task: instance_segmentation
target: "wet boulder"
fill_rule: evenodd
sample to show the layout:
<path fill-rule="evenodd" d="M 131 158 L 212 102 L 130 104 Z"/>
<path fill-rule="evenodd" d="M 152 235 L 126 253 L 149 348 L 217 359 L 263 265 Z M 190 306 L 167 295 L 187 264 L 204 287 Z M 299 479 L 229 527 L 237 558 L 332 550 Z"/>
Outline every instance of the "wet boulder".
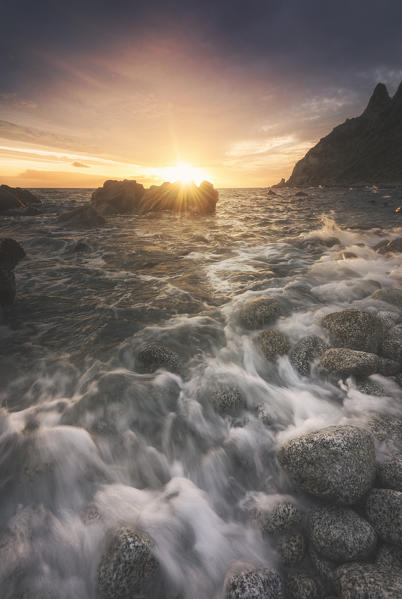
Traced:
<path fill-rule="evenodd" d="M 132 213 L 138 211 L 141 199 L 145 191 L 144 186 L 134 180 L 117 181 L 113 180 L 106 180 L 102 187 L 96 189 L 93 193 L 91 199 L 92 206 L 102 215 L 119 214 Z"/>
<path fill-rule="evenodd" d="M 309 516 L 309 529 L 310 539 L 316 551 L 325 558 L 334 561 L 343 562 L 367 559 L 372 554 L 376 546 L 377 537 L 373 527 L 353 510 L 349 508 L 336 506 L 331 506 L 313 509 Z"/>
<path fill-rule="evenodd" d="M 352 504 L 356 502 L 371 488 L 375 475 L 375 455 L 373 437 L 368 431 L 351 425 L 338 425 L 328 427 L 316 432 L 308 433 L 287 442 L 279 449 L 278 456 L 279 463 L 296 487 L 317 497 L 338 504 Z"/>
<path fill-rule="evenodd" d="M 41 200 L 27 190 L 19 188 L 13 188 L 6 185 L 0 185 L 0 214 L 5 214 L 16 211 L 22 213 L 28 208 L 34 205 L 41 203 Z"/>
<path fill-rule="evenodd" d="M 288 353 L 290 349 L 290 344 L 287 335 L 276 329 L 266 329 L 257 336 L 257 342 L 267 360 L 271 360 Z"/>
<path fill-rule="evenodd" d="M 304 572 L 297 572 L 289 575 L 286 580 L 286 585 L 287 597 L 290 599 L 320 599 L 321 594 L 319 585 L 314 577 L 308 573 Z"/>
<path fill-rule="evenodd" d="M 372 299 L 379 301 L 384 302 L 396 307 L 398 310 L 402 310 L 402 289 L 396 288 L 383 288 L 374 292 L 371 296 Z"/>
<path fill-rule="evenodd" d="M 388 488 L 402 492 L 402 454 L 399 453 L 394 455 L 388 456 L 378 465 L 377 472 L 378 482 L 381 487 Z"/>
<path fill-rule="evenodd" d="M 236 387 L 231 385 L 218 384 L 214 390 L 210 393 L 210 402 L 211 404 L 217 412 L 223 415 L 234 415 L 238 413 L 246 407 L 246 402 L 244 397 L 240 390 Z"/>
<path fill-rule="evenodd" d="M 366 377 L 378 372 L 380 360 L 376 354 L 360 351 L 342 348 L 333 348 L 325 351 L 320 360 L 320 365 L 323 370 L 337 377 L 346 378 L 350 376 Z"/>
<path fill-rule="evenodd" d="M 389 329 L 383 340 L 381 354 L 387 358 L 402 364 L 402 323 Z"/>
<path fill-rule="evenodd" d="M 276 543 L 275 545 L 277 553 L 280 559 L 281 564 L 285 566 L 294 566 L 298 564 L 303 560 L 306 550 L 306 544 L 305 539 L 302 533 L 297 532 L 295 533 L 288 533 L 282 534 L 276 539 Z"/>
<path fill-rule="evenodd" d="M 259 298 L 250 298 L 243 303 L 239 312 L 239 323 L 245 328 L 251 330 L 261 328 L 274 323 L 282 313 L 282 305 L 278 299 L 271 297 L 261 297 Z"/>
<path fill-rule="evenodd" d="M 25 252 L 22 247 L 16 240 L 5 238 L 0 241 L 0 306 L 10 305 L 14 303 L 16 295 L 16 286 L 14 270 L 16 266 L 25 256 Z"/>
<path fill-rule="evenodd" d="M 363 378 L 357 380 L 357 388 L 360 393 L 362 393 L 379 397 L 383 396 L 385 393 L 384 387 L 375 381 L 374 381 L 369 378 Z"/>
<path fill-rule="evenodd" d="M 390 489 L 380 489 L 376 488 L 371 490 L 366 501 L 366 512 L 367 518 L 381 539 L 386 542 L 400 546 L 402 546 L 402 492 Z"/>
<path fill-rule="evenodd" d="M 400 599 L 402 596 L 402 577 L 398 571 L 391 571 L 369 564 L 359 564 L 355 563 L 341 566 L 335 572 L 336 584 L 342 599 Z"/>
<path fill-rule="evenodd" d="M 327 314 L 321 321 L 322 326 L 329 331 L 331 341 L 334 347 L 346 348 L 356 350 L 372 353 L 377 353 L 379 347 L 382 339 L 382 334 L 383 330 L 381 321 L 373 314 L 359 310 L 353 309 L 349 309 Z"/>
<path fill-rule="evenodd" d="M 396 253 L 402 253 L 402 237 L 400 237 L 392 240 L 385 240 L 376 245 L 374 248 L 377 252 L 381 254 Z"/>
<path fill-rule="evenodd" d="M 89 228 L 106 225 L 106 219 L 98 213 L 96 209 L 91 206 L 85 206 L 81 207 L 78 207 L 63 214 L 58 217 L 58 223 L 64 223 L 69 226 L 80 228 Z"/>
<path fill-rule="evenodd" d="M 136 367 L 139 372 L 146 373 L 151 373 L 161 368 L 165 369 L 172 372 L 177 372 L 179 368 L 179 357 L 174 351 L 164 346 L 153 344 L 146 344 L 139 349 L 136 355 Z"/>
<path fill-rule="evenodd" d="M 145 533 L 129 527 L 122 527 L 109 533 L 97 570 L 97 585 L 100 597 L 104 599 L 131 599 L 142 594 L 157 573 L 158 563 L 154 555 L 154 541 Z"/>
<path fill-rule="evenodd" d="M 282 581 L 280 576 L 276 571 L 265 568 L 256 568 L 248 564 L 235 564 L 228 572 L 224 584 L 224 599 L 285 599 L 284 590 Z"/>
<path fill-rule="evenodd" d="M 302 512 L 295 504 L 290 501 L 280 501 L 264 509 L 260 508 L 255 510 L 254 517 L 263 533 L 275 534 L 294 528 L 301 524 L 302 520 Z"/>
<path fill-rule="evenodd" d="M 299 340 L 297 344 L 292 348 L 290 355 L 290 360 L 295 369 L 303 376 L 308 376 L 310 372 L 312 362 L 317 358 L 321 356 L 328 347 L 327 343 L 322 339 L 314 334 L 310 336 L 306 336 Z"/>

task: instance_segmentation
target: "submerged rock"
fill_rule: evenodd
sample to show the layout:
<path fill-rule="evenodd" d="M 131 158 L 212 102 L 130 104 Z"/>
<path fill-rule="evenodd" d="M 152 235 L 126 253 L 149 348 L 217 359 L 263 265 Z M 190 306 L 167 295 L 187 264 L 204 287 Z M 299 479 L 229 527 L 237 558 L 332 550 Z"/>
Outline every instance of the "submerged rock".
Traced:
<path fill-rule="evenodd" d="M 287 335 L 276 329 L 267 329 L 259 334 L 257 337 L 257 342 L 267 360 L 271 360 L 279 356 L 287 354 L 290 349 L 290 345 Z"/>
<path fill-rule="evenodd" d="M 245 328 L 251 330 L 261 328 L 267 325 L 274 323 L 282 313 L 282 305 L 276 298 L 268 297 L 262 297 L 260 298 L 251 298 L 245 301 L 241 307 L 239 314 L 239 323 Z"/>
<path fill-rule="evenodd" d="M 210 393 L 210 401 L 215 410 L 221 414 L 225 415 L 228 414 L 234 415 L 246 407 L 245 399 L 243 395 L 237 387 L 221 384 L 219 384 L 215 390 Z"/>
<path fill-rule="evenodd" d="M 317 358 L 321 356 L 328 347 L 327 343 L 322 339 L 316 335 L 312 335 L 301 338 L 291 351 L 290 356 L 290 360 L 295 369 L 303 376 L 307 376 L 310 372 L 312 362 Z"/>
<path fill-rule="evenodd" d="M 342 348 L 334 348 L 325 351 L 320 360 L 320 365 L 325 371 L 338 377 L 345 378 L 352 375 L 362 377 L 371 375 L 379 371 L 379 359 L 376 354 Z"/>
<path fill-rule="evenodd" d="M 322 326 L 328 330 L 330 334 L 332 344 L 336 347 L 345 348 L 372 353 L 377 353 L 382 339 L 382 334 L 383 330 L 381 322 L 376 316 L 370 313 L 354 309 L 350 309 L 328 314 L 321 321 Z"/>
<path fill-rule="evenodd" d="M 321 594 L 318 583 L 310 574 L 302 572 L 297 572 L 287 577 L 286 586 L 287 595 L 289 599 L 320 599 Z"/>
<path fill-rule="evenodd" d="M 280 464 L 297 487 L 315 496 L 337 504 L 352 504 L 359 500 L 370 488 L 375 476 L 375 455 L 373 437 L 368 431 L 349 425 L 326 427 L 318 432 L 308 433 L 290 441 L 281 447 L 278 453 L 278 459 Z"/>
<path fill-rule="evenodd" d="M 333 561 L 344 562 L 364 559 L 370 556 L 376 547 L 376 534 L 372 526 L 352 509 L 343 507 L 331 506 L 314 509 L 309 515 L 309 526 L 310 538 L 316 551 L 325 558 Z"/>
<path fill-rule="evenodd" d="M 402 454 L 395 454 L 397 455 L 387 456 L 382 463 L 379 464 L 377 470 L 377 476 L 381 487 L 388 488 L 402 492 Z"/>
<path fill-rule="evenodd" d="M 399 572 L 395 571 L 391 571 L 373 565 L 365 564 L 350 564 L 339 567 L 336 571 L 335 576 L 341 599 L 400 599 L 402 596 L 402 578 Z"/>
<path fill-rule="evenodd" d="M 276 550 L 279 556 L 281 563 L 286 566 L 295 566 L 303 560 L 306 550 L 306 543 L 303 534 L 299 533 L 286 533 L 279 536 L 276 541 Z"/>
<path fill-rule="evenodd" d="M 400 310 L 402 310 L 402 290 L 398 288 L 383 288 L 374 292 L 370 297 L 375 300 L 384 302 L 397 307 Z"/>
<path fill-rule="evenodd" d="M 96 209 L 91 206 L 82 206 L 74 209 L 63 214 L 58 217 L 58 222 L 65 223 L 70 226 L 88 228 L 106 225 L 106 219 L 98 213 Z"/>
<path fill-rule="evenodd" d="M 385 240 L 381 242 L 374 247 L 378 253 L 382 254 L 393 253 L 402 253 L 402 237 L 400 237 L 390 241 L 389 240 Z"/>
<path fill-rule="evenodd" d="M 389 359 L 402 364 L 402 324 L 400 324 L 390 328 L 384 338 L 382 346 L 382 355 Z"/>
<path fill-rule="evenodd" d="M 367 517 L 381 539 L 390 543 L 402 546 L 402 492 L 390 489 L 372 489 L 367 498 L 366 503 L 366 511 Z"/>
<path fill-rule="evenodd" d="M 97 569 L 97 584 L 100 596 L 104 599 L 131 599 L 143 593 L 146 586 L 156 573 L 158 569 L 158 563 L 153 553 L 154 547 L 154 542 L 146 533 L 127 527 L 122 527 L 110 534 Z"/>
<path fill-rule="evenodd" d="M 281 578 L 276 571 L 265 568 L 258 569 L 248 564 L 239 564 L 230 569 L 225 579 L 224 588 L 224 599 L 284 599 L 284 591 Z"/>
<path fill-rule="evenodd" d="M 0 243 L 0 306 L 10 305 L 14 303 L 16 295 L 16 285 L 14 271 L 16 266 L 25 256 L 25 252 L 20 244 L 15 240 L 8 238 L 3 238 Z"/>
<path fill-rule="evenodd" d="M 153 344 L 146 344 L 140 348 L 136 356 L 136 366 L 139 371 L 145 373 L 151 373 L 160 368 L 163 368 L 172 372 L 177 372 L 179 368 L 179 359 L 177 353 L 167 347 Z"/>
<path fill-rule="evenodd" d="M 116 181 L 110 180 L 104 182 L 103 187 L 93 191 L 91 203 L 101 214 L 115 214 L 134 213 L 143 214 L 151 212 L 171 211 L 177 213 L 188 213 L 202 215 L 213 214 L 218 200 L 218 193 L 211 183 L 204 181 L 198 187 L 193 183 L 187 185 L 166 182 L 159 186 L 152 186 L 146 190 L 143 185 L 133 180 Z"/>
<path fill-rule="evenodd" d="M 357 381 L 357 388 L 359 392 L 369 395 L 372 395 L 380 397 L 385 394 L 384 387 L 378 383 L 367 378 L 365 379 L 361 379 Z"/>

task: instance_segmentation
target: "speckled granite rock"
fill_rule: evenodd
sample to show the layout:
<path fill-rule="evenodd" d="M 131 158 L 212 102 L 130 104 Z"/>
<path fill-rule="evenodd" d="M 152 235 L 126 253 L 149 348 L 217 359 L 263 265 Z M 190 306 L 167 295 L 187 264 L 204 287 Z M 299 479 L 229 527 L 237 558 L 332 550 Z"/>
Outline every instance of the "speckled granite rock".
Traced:
<path fill-rule="evenodd" d="M 279 356 L 287 354 L 290 349 L 290 345 L 287 335 L 276 329 L 268 329 L 259 334 L 257 338 L 257 342 L 267 360 L 272 360 Z"/>
<path fill-rule="evenodd" d="M 245 328 L 251 330 L 261 328 L 268 325 L 273 324 L 282 313 L 282 305 L 276 298 L 268 297 L 248 298 L 243 304 L 239 312 L 239 323 Z"/>
<path fill-rule="evenodd" d="M 286 588 L 288 599 L 320 599 L 320 589 L 314 577 L 307 573 L 301 572 L 297 572 L 288 576 L 286 582 Z"/>
<path fill-rule="evenodd" d="M 377 352 L 381 342 L 383 330 L 381 321 L 373 314 L 359 310 L 353 309 L 349 309 L 327 314 L 321 321 L 322 326 L 329 331 L 332 344 L 336 347 L 346 348 L 366 352 L 373 353 Z"/>
<path fill-rule="evenodd" d="M 376 291 L 371 295 L 372 299 L 384 302 L 396 307 L 400 310 L 402 310 L 402 289 L 396 288 L 384 288 Z"/>
<path fill-rule="evenodd" d="M 269 534 L 276 534 L 297 526 L 302 522 L 302 513 L 297 506 L 289 501 L 283 501 L 274 505 L 269 509 L 257 509 L 254 513 L 254 517 L 262 531 Z"/>
<path fill-rule="evenodd" d="M 335 576 L 338 589 L 342 599 L 400 599 L 402 596 L 402 578 L 399 573 L 387 570 L 368 564 L 350 564 L 342 566 L 336 570 Z"/>
<path fill-rule="evenodd" d="M 368 376 L 377 372 L 379 368 L 379 358 L 376 354 L 360 351 L 342 348 L 334 348 L 325 351 L 320 360 L 320 364 L 321 368 L 330 374 L 338 377 L 345 378 L 349 376 L 357 376 L 361 377 Z"/>
<path fill-rule="evenodd" d="M 321 338 L 315 335 L 312 335 L 301 338 L 291 351 L 290 356 L 290 360 L 295 369 L 303 376 L 307 376 L 310 372 L 312 362 L 317 358 L 321 356 L 328 347 L 328 344 Z"/>
<path fill-rule="evenodd" d="M 301 562 L 306 552 L 306 543 L 303 534 L 299 533 L 284 533 L 279 536 L 276 541 L 276 550 L 282 564 L 286 566 L 295 566 Z"/>
<path fill-rule="evenodd" d="M 352 504 L 359 500 L 371 487 L 375 474 L 375 457 L 373 437 L 370 433 L 363 429 L 349 425 L 342 426 L 330 426 L 319 431 L 306 434 L 287 442 L 278 452 L 279 463 L 296 486 L 305 491 L 323 499 L 339 504 Z"/>
<path fill-rule="evenodd" d="M 284 593 L 283 584 L 280 576 L 276 571 L 263 568 L 259 569 L 247 564 L 235 564 L 228 572 L 224 584 L 224 599 L 284 599 Z"/>
<path fill-rule="evenodd" d="M 402 546 L 402 492 L 390 489 L 376 489 L 371 489 L 366 501 L 366 512 L 367 518 L 379 536 L 383 541 Z"/>
<path fill-rule="evenodd" d="M 393 489 L 402 492 L 402 454 L 395 454 L 397 455 L 388 456 L 377 466 L 377 475 L 379 484 L 381 487 Z"/>
<path fill-rule="evenodd" d="M 140 348 L 136 356 L 136 366 L 139 371 L 145 373 L 150 373 L 160 368 L 163 368 L 170 371 L 175 372 L 179 369 L 179 359 L 177 354 L 170 349 L 164 346 L 150 344 L 146 344 Z"/>

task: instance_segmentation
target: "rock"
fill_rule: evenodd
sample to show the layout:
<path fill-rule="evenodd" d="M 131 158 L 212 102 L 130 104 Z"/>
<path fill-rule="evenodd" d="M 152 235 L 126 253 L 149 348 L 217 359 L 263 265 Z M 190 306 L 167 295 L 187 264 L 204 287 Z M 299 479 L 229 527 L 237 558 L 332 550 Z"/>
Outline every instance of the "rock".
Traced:
<path fill-rule="evenodd" d="M 250 298 L 243 303 L 239 312 L 239 323 L 245 328 L 251 330 L 261 328 L 267 325 L 274 323 L 282 313 L 282 308 L 281 304 L 277 299 L 270 297 L 262 297 L 260 298 Z"/>
<path fill-rule="evenodd" d="M 297 487 L 315 496 L 337 504 L 352 504 L 358 501 L 370 488 L 375 476 L 375 455 L 373 437 L 368 431 L 351 425 L 339 425 L 325 428 L 317 432 L 308 433 L 285 443 L 278 452 L 279 463 Z"/>
<path fill-rule="evenodd" d="M 321 325 L 329 331 L 332 343 L 334 347 L 345 348 L 372 353 L 377 353 L 382 339 L 382 335 L 383 331 L 381 321 L 373 314 L 359 310 L 353 309 L 350 309 L 328 314 L 321 320 Z"/>
<path fill-rule="evenodd" d="M 275 534 L 288 530 L 300 525 L 302 518 L 302 513 L 298 507 L 289 501 L 283 501 L 273 505 L 267 509 L 257 509 L 255 513 L 255 519 L 264 533 Z"/>
<path fill-rule="evenodd" d="M 6 185 L 0 185 L 0 214 L 6 214 L 10 211 L 21 211 L 23 214 L 23 209 L 27 209 L 33 204 L 40 204 L 42 201 L 27 190 L 19 188 L 13 188 Z"/>
<path fill-rule="evenodd" d="M 385 239 L 385 242 L 381 242 L 375 246 L 376 251 L 381 254 L 394 253 L 402 253 L 402 236 L 391 241 Z"/>
<path fill-rule="evenodd" d="M 290 345 L 287 335 L 276 329 L 267 329 L 260 333 L 257 338 L 258 344 L 267 360 L 271 360 L 279 356 L 287 354 L 290 349 Z"/>
<path fill-rule="evenodd" d="M 320 599 L 321 594 L 320 593 L 319 586 L 314 578 L 310 574 L 302 572 L 298 572 L 288 576 L 286 582 L 287 599 Z"/>
<path fill-rule="evenodd" d="M 402 323 L 389 329 L 384 338 L 382 345 L 381 351 L 382 355 L 389 359 L 393 360 L 402 365 Z"/>
<path fill-rule="evenodd" d="M 296 370 L 303 376 L 308 376 L 310 372 L 311 364 L 315 359 L 321 356 L 328 346 L 324 340 L 317 336 L 313 335 L 301 338 L 291 351 L 290 356 L 290 361 Z"/>
<path fill-rule="evenodd" d="M 177 354 L 168 347 L 150 344 L 146 344 L 140 348 L 136 356 L 136 366 L 139 371 L 145 373 L 151 373 L 160 368 L 163 368 L 172 372 L 177 372 L 179 368 L 179 359 Z"/>
<path fill-rule="evenodd" d="M 301 533 L 287 533 L 279 536 L 276 541 L 276 550 L 279 556 L 281 563 L 286 566 L 294 566 L 301 562 L 306 552 L 306 545 L 304 537 Z"/>
<path fill-rule="evenodd" d="M 380 486 L 383 487 L 388 488 L 402 492 L 402 454 L 396 454 L 391 456 L 387 456 L 378 466 L 377 471 L 377 475 Z"/>
<path fill-rule="evenodd" d="M 391 571 L 367 564 L 350 564 L 341 566 L 337 569 L 335 575 L 341 599 L 399 599 L 402 595 L 402 578 L 398 572 Z"/>
<path fill-rule="evenodd" d="M 384 395 L 385 393 L 383 386 L 376 382 L 369 379 L 357 379 L 357 388 L 359 392 L 366 394 L 380 397 Z"/>
<path fill-rule="evenodd" d="M 98 213 L 96 209 L 91 206 L 82 206 L 84 207 L 79 207 L 65 213 L 59 216 L 57 220 L 61 223 L 65 223 L 70 226 L 88 228 L 106 225 L 106 219 Z"/>
<path fill-rule="evenodd" d="M 379 301 L 384 302 L 397 307 L 400 310 L 402 310 L 402 290 L 398 288 L 383 288 L 374 292 L 371 296 L 372 299 Z"/>
<path fill-rule="evenodd" d="M 131 599 L 141 594 L 146 586 L 156 573 L 158 569 L 158 563 L 153 553 L 154 547 L 154 542 L 146 533 L 127 527 L 122 527 L 110 533 L 97 570 L 97 586 L 102 599 Z"/>
<path fill-rule="evenodd" d="M 331 506 L 313 509 L 309 517 L 309 527 L 310 539 L 316 551 L 323 557 L 332 561 L 343 562 L 366 559 L 371 555 L 375 548 L 377 539 L 375 531 L 369 523 L 358 515 L 353 509 L 343 507 Z"/>
<path fill-rule="evenodd" d="M 259 569 L 247 564 L 239 564 L 229 570 L 224 583 L 224 599 L 284 599 L 284 591 L 281 578 L 276 571 L 263 568 Z"/>
<path fill-rule="evenodd" d="M 280 182 L 276 184 L 272 185 L 272 188 L 277 188 L 275 189 L 287 187 L 287 185 L 285 179 L 286 178 L 281 178 Z"/>
<path fill-rule="evenodd" d="M 151 212 L 160 212 L 166 210 L 178 213 L 188 213 L 201 215 L 214 214 L 218 198 L 218 193 L 211 183 L 204 181 L 198 187 L 193 183 L 184 186 L 180 183 L 172 183 L 166 182 L 159 186 L 152 186 L 147 190 L 140 184 L 133 180 L 115 181 L 109 180 L 104 183 L 102 188 L 95 190 L 92 195 L 91 204 L 102 214 L 117 214 L 132 213 L 145 214 Z"/>
<path fill-rule="evenodd" d="M 337 255 L 337 259 L 342 260 L 356 259 L 357 257 L 357 256 L 354 252 L 346 251 L 342 251 Z"/>
<path fill-rule="evenodd" d="M 331 587 L 335 579 L 335 570 L 337 566 L 335 562 L 326 559 L 321 556 L 317 553 L 311 544 L 309 547 L 309 553 L 312 564 L 314 568 L 321 578 L 328 583 L 331 583 Z"/>
<path fill-rule="evenodd" d="M 10 305 L 14 303 L 16 295 L 16 284 L 15 280 L 14 269 L 19 262 L 25 257 L 25 252 L 20 244 L 15 240 L 8 238 L 3 238 L 0 243 L 0 306 Z"/>
<path fill-rule="evenodd" d="M 389 415 L 373 416 L 367 421 L 366 425 L 368 429 L 379 442 L 388 442 L 400 444 L 402 445 L 402 419 Z"/>
<path fill-rule="evenodd" d="M 376 561 L 376 565 L 383 569 L 398 570 L 402 570 L 402 548 L 393 545 L 383 544 L 380 548 L 377 554 Z"/>
<path fill-rule="evenodd" d="M 295 194 L 295 197 L 308 197 L 308 194 L 302 191 L 300 191 Z"/>
<path fill-rule="evenodd" d="M 378 372 L 379 366 L 379 359 L 376 354 L 342 348 L 334 348 L 325 351 L 320 360 L 320 365 L 322 369 L 335 376 L 343 378 L 350 376 L 366 377 Z"/>
<path fill-rule="evenodd" d="M 210 394 L 210 401 L 216 411 L 224 415 L 228 414 L 232 415 L 236 414 L 246 407 L 246 403 L 244 397 L 238 388 L 231 386 L 220 384 L 218 384 L 216 389 Z"/>
<path fill-rule="evenodd" d="M 402 147 L 402 113 L 400 109 L 402 91 L 401 86 L 391 100 L 384 84 L 379 83 L 376 87 L 367 107 L 359 117 L 348 119 L 319 141 L 317 145 L 310 149 L 302 160 L 297 162 L 287 183 L 291 187 L 298 186 L 302 187 L 324 185 L 349 185 L 366 183 L 371 184 L 398 183 L 402 182 L 402 165 L 400 158 Z"/>
<path fill-rule="evenodd" d="M 396 375 L 400 372 L 402 367 L 400 363 L 395 360 L 387 358 L 380 358 L 379 362 L 378 373 L 382 375 L 387 377 Z"/>
<path fill-rule="evenodd" d="M 392 328 L 397 323 L 399 319 L 399 315 L 395 312 L 389 311 L 381 311 L 377 313 L 377 317 L 381 322 L 383 329 L 384 334 L 388 329 Z"/>
<path fill-rule="evenodd" d="M 383 541 L 402 546 L 402 492 L 390 489 L 376 489 L 371 490 L 366 501 L 366 513 L 367 517 L 379 536 Z"/>

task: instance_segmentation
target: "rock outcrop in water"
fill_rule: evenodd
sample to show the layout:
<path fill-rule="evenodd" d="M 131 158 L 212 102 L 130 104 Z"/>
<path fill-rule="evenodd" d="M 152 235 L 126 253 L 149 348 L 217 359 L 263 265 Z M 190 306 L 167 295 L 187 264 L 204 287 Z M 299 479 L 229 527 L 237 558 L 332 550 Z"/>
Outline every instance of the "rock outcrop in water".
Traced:
<path fill-rule="evenodd" d="M 287 182 L 288 186 L 350 185 L 367 184 L 402 184 L 402 83 L 391 100 L 384 84 L 378 83 L 366 108 L 359 117 L 348 119 L 342 124 L 334 128 L 330 134 L 320 140 L 295 166 L 291 176 Z"/>
<path fill-rule="evenodd" d="M 218 193 L 210 182 L 204 181 L 198 187 L 193 183 L 184 186 L 180 182 L 172 183 L 166 182 L 159 186 L 152 186 L 146 190 L 143 185 L 133 180 L 116 181 L 110 180 L 104 183 L 103 187 L 93 191 L 91 203 L 103 215 L 112 214 L 135 213 L 142 214 L 154 212 L 168 211 L 181 214 L 207 215 L 214 213 L 218 197 Z"/>
<path fill-rule="evenodd" d="M 16 214 L 14 215 L 35 214 L 38 210 L 38 206 L 41 204 L 41 200 L 29 191 L 25 189 L 17 188 L 13 188 L 6 185 L 0 185 L 0 214 Z"/>
<path fill-rule="evenodd" d="M 13 304 L 16 296 L 16 287 L 14 270 L 17 265 L 25 256 L 25 252 L 20 244 L 16 240 L 5 238 L 0 243 L 0 305 L 3 306 Z"/>

